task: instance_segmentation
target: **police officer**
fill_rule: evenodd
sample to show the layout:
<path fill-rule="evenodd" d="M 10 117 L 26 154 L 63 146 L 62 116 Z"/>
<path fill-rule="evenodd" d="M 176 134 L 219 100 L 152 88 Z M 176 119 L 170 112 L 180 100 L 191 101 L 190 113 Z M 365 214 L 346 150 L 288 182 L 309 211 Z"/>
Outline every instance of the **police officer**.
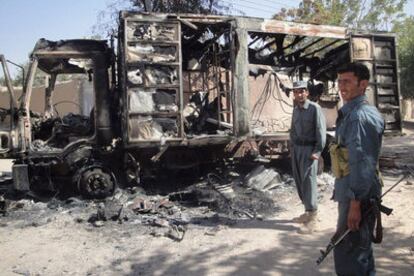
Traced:
<path fill-rule="evenodd" d="M 336 175 L 334 195 L 334 200 L 338 202 L 338 209 L 337 234 L 341 234 L 348 228 L 352 231 L 334 250 L 335 271 L 339 275 L 375 275 L 375 267 L 371 241 L 371 236 L 373 225 L 373 216 L 362 216 L 368 207 L 368 203 L 371 198 L 379 197 L 381 193 L 381 186 L 377 171 L 378 161 L 384 128 L 384 121 L 376 108 L 368 104 L 365 92 L 369 82 L 370 74 L 368 69 L 365 65 L 358 63 L 351 63 L 338 70 L 338 85 L 344 105 L 338 112 L 336 135 L 337 144 L 347 152 L 348 159 L 346 163 L 348 167 L 342 170 L 341 175 Z"/>
<path fill-rule="evenodd" d="M 303 81 L 298 81 L 293 83 L 293 90 L 295 106 L 293 112 L 290 134 L 292 165 L 293 176 L 295 181 L 299 197 L 304 205 L 305 212 L 300 216 L 292 220 L 295 222 L 305 223 L 305 227 L 301 229 L 311 233 L 314 229 L 317 212 L 317 181 L 316 179 L 318 167 L 318 160 L 325 145 L 326 135 L 326 126 L 325 119 L 320 106 L 308 99 L 309 93 L 307 86 L 307 82 Z"/>

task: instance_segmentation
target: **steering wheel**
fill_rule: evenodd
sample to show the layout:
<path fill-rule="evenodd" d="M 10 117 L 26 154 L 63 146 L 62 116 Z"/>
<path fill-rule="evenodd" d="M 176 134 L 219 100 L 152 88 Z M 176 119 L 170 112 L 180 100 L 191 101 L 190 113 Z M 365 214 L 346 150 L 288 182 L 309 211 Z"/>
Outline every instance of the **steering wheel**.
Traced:
<path fill-rule="evenodd" d="M 72 104 L 77 106 L 79 109 L 80 111 L 81 109 L 81 108 L 80 104 L 77 103 L 72 101 L 66 100 L 58 102 L 54 104 L 53 105 L 53 109 L 55 113 L 56 111 L 57 117 L 61 117 L 60 116 L 59 112 L 58 112 L 56 107 L 61 104 L 66 103 Z"/>

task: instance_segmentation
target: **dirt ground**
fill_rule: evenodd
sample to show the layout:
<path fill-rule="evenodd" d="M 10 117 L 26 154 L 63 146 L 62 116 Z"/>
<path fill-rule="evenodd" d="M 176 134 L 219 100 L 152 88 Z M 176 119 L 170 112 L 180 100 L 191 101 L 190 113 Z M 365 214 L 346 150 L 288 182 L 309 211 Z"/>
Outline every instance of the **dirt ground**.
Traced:
<path fill-rule="evenodd" d="M 50 203 L 41 205 L 37 204 L 24 214 L 25 207 L 6 217 L 0 217 L 0 275 L 334 275 L 332 254 L 320 266 L 316 266 L 315 261 L 320 255 L 319 250 L 325 247 L 334 231 L 336 216 L 336 204 L 329 199 L 332 189 L 321 186 L 319 209 L 319 230 L 310 236 L 297 233 L 299 225 L 290 220 L 302 212 L 302 207 L 293 187 L 273 190 L 272 196 L 278 207 L 273 212 L 259 219 L 242 216 L 230 219 L 219 214 L 214 214 L 204 206 L 188 208 L 185 215 L 193 214 L 187 221 L 185 235 L 181 242 L 155 233 L 152 227 L 144 227 L 140 221 L 116 222 L 106 222 L 99 224 L 88 223 L 84 213 L 80 213 L 73 208 L 51 207 Z M 383 217 L 384 231 L 384 243 L 374 246 L 378 275 L 413 275 L 414 265 L 414 180 L 410 178 L 384 197 L 384 204 L 395 210 L 389 217 Z M 388 137 L 384 142 L 383 155 L 388 157 L 388 168 L 383 169 L 385 180 L 384 191 L 403 175 L 402 166 L 414 164 L 414 132 L 407 129 L 407 135 L 400 137 Z M 7 169 L 7 164 L 2 162 L 3 170 Z M 41 215 L 48 212 L 48 216 Z"/>

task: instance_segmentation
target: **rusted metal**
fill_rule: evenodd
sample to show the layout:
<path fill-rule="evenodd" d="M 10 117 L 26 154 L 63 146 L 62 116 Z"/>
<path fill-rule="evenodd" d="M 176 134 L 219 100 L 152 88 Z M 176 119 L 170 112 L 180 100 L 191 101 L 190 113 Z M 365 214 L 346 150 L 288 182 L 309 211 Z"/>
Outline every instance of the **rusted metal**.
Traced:
<path fill-rule="evenodd" d="M 306 24 L 273 20 L 265 20 L 261 25 L 260 31 L 263 31 L 273 33 L 279 33 L 293 35 L 308 36 L 312 36 L 330 38 L 345 39 L 347 36 L 347 28 L 333 26 L 321 25 Z"/>

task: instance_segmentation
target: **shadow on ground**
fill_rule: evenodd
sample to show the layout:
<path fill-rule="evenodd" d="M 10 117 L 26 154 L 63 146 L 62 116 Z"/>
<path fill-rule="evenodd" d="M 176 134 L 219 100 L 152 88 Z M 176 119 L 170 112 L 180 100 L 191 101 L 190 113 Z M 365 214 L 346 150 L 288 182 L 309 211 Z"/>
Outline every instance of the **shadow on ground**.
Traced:
<path fill-rule="evenodd" d="M 325 246 L 330 234 L 326 233 L 311 236 L 303 235 L 297 235 L 292 238 L 292 234 L 286 227 L 285 232 L 279 233 L 280 239 L 280 244 L 268 250 L 251 250 L 243 251 L 243 247 L 250 242 L 248 237 L 237 244 L 226 244 L 205 248 L 197 248 L 192 255 L 171 254 L 161 251 L 145 256 L 141 250 L 136 251 L 126 258 L 117 259 L 106 267 L 101 267 L 91 270 L 92 274 L 103 273 L 111 275 L 333 275 L 333 262 L 331 254 L 319 268 L 314 264 L 319 255 L 319 249 Z M 377 270 L 379 275 L 412 275 L 413 263 L 413 252 L 414 244 L 413 237 L 403 237 L 397 232 L 391 232 L 386 235 L 384 243 L 374 249 L 377 260 Z M 264 228 L 273 227 L 277 229 L 283 229 L 284 222 L 276 222 L 262 224 Z"/>

